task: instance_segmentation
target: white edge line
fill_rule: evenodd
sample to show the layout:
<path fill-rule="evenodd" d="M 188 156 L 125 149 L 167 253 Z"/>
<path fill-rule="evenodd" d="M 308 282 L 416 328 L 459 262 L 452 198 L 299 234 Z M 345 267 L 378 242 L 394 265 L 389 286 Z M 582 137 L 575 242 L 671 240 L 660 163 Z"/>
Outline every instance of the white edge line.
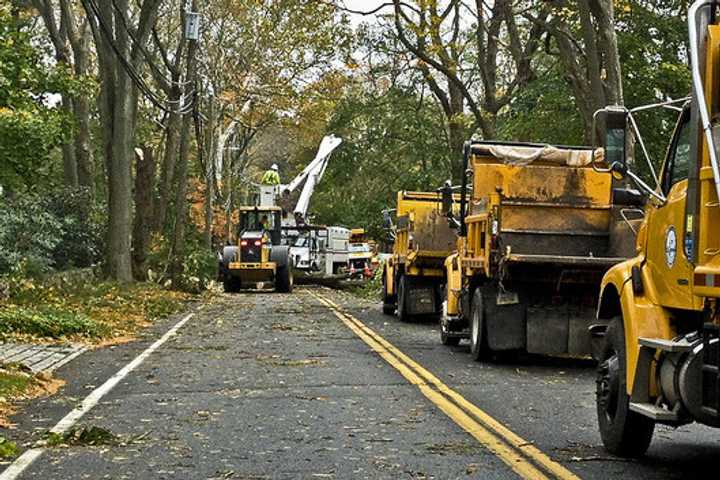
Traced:
<path fill-rule="evenodd" d="M 86 397 L 79 406 L 70 412 L 53 427 L 49 432 L 63 434 L 73 426 L 81 418 L 87 413 L 110 391 L 131 372 L 143 363 L 150 355 L 164 344 L 193 317 L 194 313 L 189 313 L 162 336 L 134 359 Z M 15 480 L 47 449 L 43 447 L 37 447 L 26 451 L 0 474 L 0 480 Z"/>

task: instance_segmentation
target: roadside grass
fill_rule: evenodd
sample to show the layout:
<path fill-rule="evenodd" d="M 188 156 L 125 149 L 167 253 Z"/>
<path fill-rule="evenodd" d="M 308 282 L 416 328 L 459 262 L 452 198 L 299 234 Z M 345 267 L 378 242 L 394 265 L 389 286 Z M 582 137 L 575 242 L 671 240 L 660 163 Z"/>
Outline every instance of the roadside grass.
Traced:
<path fill-rule="evenodd" d="M 27 369 L 17 364 L 11 364 L 0 365 L 0 427 L 7 428 L 10 424 L 8 417 L 15 412 L 14 403 L 20 400 L 26 400 L 42 396 L 54 394 L 65 383 L 61 380 L 53 378 L 51 374 L 43 373 L 34 375 Z M 0 459 L 11 455 L 14 448 L 13 444 L 0 435 Z"/>
<path fill-rule="evenodd" d="M 0 459 L 10 459 L 15 457 L 19 452 L 18 448 L 15 442 L 6 439 L 0 435 Z"/>
<path fill-rule="evenodd" d="M 124 284 L 98 281 L 92 278 L 58 284 L 30 279 L 17 280 L 12 283 L 7 300 L 0 307 L 0 341 L 21 341 L 25 342 L 48 341 L 72 341 L 95 344 L 122 340 L 131 337 L 141 329 L 148 326 L 155 320 L 167 317 L 184 309 L 187 303 L 195 298 L 192 294 L 167 290 L 156 284 L 148 283 Z"/>

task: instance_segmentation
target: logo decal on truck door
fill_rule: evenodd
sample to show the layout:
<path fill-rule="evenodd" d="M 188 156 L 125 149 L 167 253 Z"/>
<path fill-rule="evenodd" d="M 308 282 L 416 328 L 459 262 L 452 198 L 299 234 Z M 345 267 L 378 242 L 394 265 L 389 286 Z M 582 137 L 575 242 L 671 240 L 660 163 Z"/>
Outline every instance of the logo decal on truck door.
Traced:
<path fill-rule="evenodd" d="M 665 257 L 668 267 L 672 268 L 674 264 L 676 259 L 677 249 L 677 239 L 675 229 L 671 226 L 667 231 L 666 235 L 665 244 Z"/>

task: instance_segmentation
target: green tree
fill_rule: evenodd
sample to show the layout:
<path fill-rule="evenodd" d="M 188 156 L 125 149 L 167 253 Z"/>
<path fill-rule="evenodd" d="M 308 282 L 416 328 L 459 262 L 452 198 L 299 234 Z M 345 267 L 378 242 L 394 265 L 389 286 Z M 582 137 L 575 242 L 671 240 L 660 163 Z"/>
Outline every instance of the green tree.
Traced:
<path fill-rule="evenodd" d="M 63 142 L 69 123 L 62 111 L 51 104 L 52 95 L 70 90 L 73 82 L 64 70 L 47 66 L 44 60 L 46 53 L 34 45 L 41 44 L 32 28 L 32 22 L 22 16 L 13 16 L 8 5 L 0 5 L 0 185 L 11 191 L 21 190 L 47 180 L 51 170 L 52 150 Z"/>
<path fill-rule="evenodd" d="M 392 88 L 382 95 L 357 89 L 351 91 L 337 106 L 327 128 L 344 139 L 344 144 L 334 154 L 327 171 L 312 202 L 311 209 L 317 223 L 364 227 L 376 238 L 382 238 L 382 209 L 394 208 L 398 190 L 434 190 L 450 177 L 451 169 L 442 111 L 430 97 L 422 95 L 412 89 Z"/>

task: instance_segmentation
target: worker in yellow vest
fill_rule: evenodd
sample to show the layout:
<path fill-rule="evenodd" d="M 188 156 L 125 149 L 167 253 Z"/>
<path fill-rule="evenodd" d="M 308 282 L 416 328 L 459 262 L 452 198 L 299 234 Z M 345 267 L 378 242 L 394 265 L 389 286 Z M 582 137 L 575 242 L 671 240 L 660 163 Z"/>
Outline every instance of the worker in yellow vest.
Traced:
<path fill-rule="evenodd" d="M 280 179 L 278 171 L 278 167 L 277 164 L 273 164 L 270 169 L 265 172 L 261 180 L 261 184 L 266 185 L 280 185 Z"/>

